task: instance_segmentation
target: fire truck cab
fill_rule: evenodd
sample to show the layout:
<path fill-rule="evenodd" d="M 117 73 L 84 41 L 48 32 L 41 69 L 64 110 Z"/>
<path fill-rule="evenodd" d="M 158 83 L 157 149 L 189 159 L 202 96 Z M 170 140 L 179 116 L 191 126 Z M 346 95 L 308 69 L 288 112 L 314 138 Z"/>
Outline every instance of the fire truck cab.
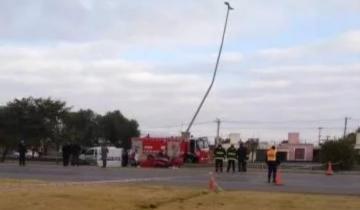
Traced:
<path fill-rule="evenodd" d="M 199 138 L 193 138 L 189 140 L 188 147 L 188 151 L 186 154 L 186 156 L 184 161 L 191 163 L 208 163 L 209 159 L 209 143 L 207 137 L 201 137 Z"/>

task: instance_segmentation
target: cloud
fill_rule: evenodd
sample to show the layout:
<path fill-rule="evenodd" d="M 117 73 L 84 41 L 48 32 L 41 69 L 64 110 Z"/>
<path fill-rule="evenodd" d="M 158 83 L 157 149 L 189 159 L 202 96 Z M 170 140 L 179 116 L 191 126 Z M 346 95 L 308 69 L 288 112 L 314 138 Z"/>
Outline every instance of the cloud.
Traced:
<path fill-rule="evenodd" d="M 0 87 L 3 103 L 16 97 L 46 97 L 51 96 L 65 100 L 76 108 L 90 108 L 101 113 L 118 108 L 127 116 L 137 119 L 143 132 L 169 133 L 176 134 L 186 127 L 210 82 L 224 23 L 225 7 L 221 1 L 213 0 L 172 2 L 163 0 L 153 1 L 96 1 L 88 0 L 44 1 L 0 1 Z M 290 125 L 296 127 L 314 127 L 314 130 L 300 130 L 306 139 L 317 139 L 317 126 L 343 126 L 342 117 L 357 115 L 360 102 L 358 91 L 360 87 L 359 38 L 359 2 L 355 0 L 343 1 L 273 1 L 269 2 L 240 0 L 231 2 L 235 10 L 231 12 L 224 48 L 215 84 L 200 113 L 196 122 L 206 121 L 210 124 L 196 125 L 192 130 L 195 135 L 215 135 L 216 125 L 211 123 L 214 119 L 271 121 L 278 120 L 300 120 L 337 118 L 336 125 L 330 123 L 305 125 L 300 124 Z M 241 132 L 243 138 L 259 136 L 265 140 L 286 138 L 287 127 L 279 130 L 269 125 L 270 129 L 250 128 L 240 125 L 223 124 L 222 133 Z M 328 130 L 328 135 L 338 135 L 338 130 Z"/>
<path fill-rule="evenodd" d="M 342 60 L 349 55 L 354 56 L 354 55 L 358 56 L 360 53 L 360 30 L 352 30 L 344 33 L 334 38 L 330 39 L 322 40 L 317 42 L 304 45 L 286 48 L 271 48 L 259 50 L 258 52 L 253 55 L 250 55 L 250 59 L 257 60 L 255 59 L 260 59 L 266 62 L 290 63 L 293 62 L 305 62 L 315 63 L 321 61 L 332 62 Z"/>
<path fill-rule="evenodd" d="M 0 22 L 0 39 L 8 39 L 13 41 L 24 40 L 43 43 L 64 41 L 69 42 L 91 42 L 101 40 L 112 40 L 124 45 L 143 48 L 145 46 L 171 50 L 173 46 L 181 47 L 188 46 L 205 46 L 212 43 L 218 43 L 224 22 L 225 6 L 217 0 L 195 1 L 186 0 L 179 3 L 173 3 L 161 0 L 153 1 L 138 1 L 129 3 L 125 1 L 88 1 L 84 0 L 60 1 L 43 1 L 38 0 L 30 2 L 0 2 L 0 19 L 7 21 Z M 229 20 L 231 25 L 227 39 L 231 40 L 241 37 L 250 37 L 258 34 L 259 29 L 266 30 L 268 34 L 276 34 L 288 25 L 288 21 L 279 8 L 269 3 L 242 1 L 232 2 L 236 12 L 232 12 Z"/>
<path fill-rule="evenodd" d="M 360 30 L 353 30 L 349 31 L 340 36 L 338 40 L 334 40 L 333 45 L 334 46 L 332 46 L 334 50 L 341 50 L 347 52 L 357 53 L 360 54 Z"/>
<path fill-rule="evenodd" d="M 284 80 L 273 80 L 269 81 L 265 80 L 254 80 L 256 81 L 251 81 L 249 85 L 250 88 L 284 88 L 288 87 L 291 83 L 290 81 Z"/>
<path fill-rule="evenodd" d="M 121 58 L 92 55 L 93 52 L 81 49 L 95 49 L 101 45 L 97 43 L 84 45 L 59 43 L 59 46 L 45 47 L 14 47 L 8 46 L 0 47 L 0 64 L 2 89 L 11 90 L 3 94 L 5 100 L 10 100 L 15 96 L 19 97 L 31 95 L 38 96 L 55 96 L 67 101 L 76 108 L 92 108 L 101 113 L 113 109 L 120 109 L 129 116 L 138 119 L 144 132 L 153 130 L 159 133 L 177 133 L 182 128 L 156 128 L 169 125 L 179 125 L 184 121 L 184 128 L 194 112 L 211 78 L 211 72 L 200 71 L 196 72 L 167 71 L 158 68 L 168 68 L 149 61 L 129 61 Z M 243 53 L 224 53 L 220 72 L 214 88 L 200 114 L 198 121 L 210 121 L 218 117 L 226 119 L 254 119 L 258 120 L 269 119 L 312 119 L 344 116 L 348 113 L 356 113 L 359 101 L 358 92 L 360 81 L 360 63 L 335 65 L 329 64 L 303 65 L 289 65 L 281 63 L 264 67 L 254 67 L 243 72 L 239 76 L 243 82 L 239 82 L 234 72 L 242 65 L 252 64 Z M 211 125 L 195 126 L 193 132 L 203 135 L 211 131 Z M 228 127 L 223 131 L 232 132 L 241 131 L 246 136 L 251 134 L 254 129 L 243 130 L 238 126 Z M 200 69 L 208 67 L 203 65 L 190 63 L 184 63 L 184 68 L 192 68 L 192 65 L 199 65 Z M 274 136 L 278 131 L 273 131 L 266 135 L 262 132 L 264 138 Z M 72 49 L 79 49 L 78 53 Z M 234 68 L 230 72 L 228 68 Z M 73 52 L 73 56 L 68 55 Z"/>
<path fill-rule="evenodd" d="M 74 105 L 75 109 L 88 107 L 102 113 L 110 109 L 120 109 L 115 105 L 119 103 L 117 97 L 121 98 L 121 103 L 125 106 L 124 110 L 132 116 L 141 115 L 138 109 L 144 109 L 143 113 L 154 113 L 157 111 L 163 111 L 165 107 L 159 107 L 158 104 L 187 104 L 182 101 L 188 101 L 197 100 L 207 85 L 207 81 L 196 74 L 183 74 L 178 72 L 160 73 L 156 73 L 154 69 L 157 68 L 151 62 L 135 61 L 129 61 L 118 58 L 106 58 L 94 56 L 90 59 L 92 52 L 88 51 L 80 56 L 68 57 L 67 52 L 71 53 L 73 49 L 78 47 L 67 44 L 68 49 L 61 44 L 61 46 L 34 48 L 31 47 L 13 48 L 9 46 L 0 47 L 0 53 L 5 56 L 0 56 L 1 88 L 9 90 L 3 94 L 3 100 L 12 100 L 13 97 L 25 97 L 30 95 L 47 97 L 48 96 L 59 97 L 65 100 L 69 100 L 69 104 Z M 99 97 L 111 104 L 105 105 L 98 102 Z M 168 111 L 172 112 L 173 107 L 167 107 Z"/>
<path fill-rule="evenodd" d="M 224 52 L 222 55 L 221 59 L 222 59 L 221 61 L 225 63 L 239 63 L 244 60 L 244 55 L 242 53 L 238 52 Z M 215 58 L 215 56 L 213 56 L 211 57 Z"/>

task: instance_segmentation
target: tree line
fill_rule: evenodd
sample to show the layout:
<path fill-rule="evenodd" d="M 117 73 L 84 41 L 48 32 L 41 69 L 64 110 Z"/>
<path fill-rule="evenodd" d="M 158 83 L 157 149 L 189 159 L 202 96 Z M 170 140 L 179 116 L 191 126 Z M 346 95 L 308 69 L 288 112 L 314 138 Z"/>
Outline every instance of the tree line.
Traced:
<path fill-rule="evenodd" d="M 8 153 L 16 148 L 20 140 L 24 140 L 26 144 L 37 148 L 41 147 L 45 149 L 45 154 L 48 146 L 53 146 L 58 150 L 63 143 L 75 143 L 84 146 L 93 146 L 103 142 L 108 142 L 116 146 L 126 148 L 130 147 L 130 138 L 140 136 L 139 126 L 137 121 L 133 119 L 128 119 L 118 110 L 110 111 L 103 115 L 97 113 L 90 109 L 82 109 L 75 111 L 63 101 L 50 98 L 40 98 L 26 97 L 28 98 L 15 99 L 9 102 L 4 106 L 0 106 L 0 148 L 2 148 L 1 161 L 4 161 Z"/>
<path fill-rule="evenodd" d="M 320 154 L 320 162 L 326 163 L 329 161 L 335 164 L 335 169 L 344 170 L 349 170 L 353 168 L 356 163 L 360 165 L 360 153 L 354 148 L 356 141 L 356 134 L 360 132 L 360 128 L 358 128 L 356 132 L 353 132 L 338 140 L 330 140 L 321 145 Z"/>

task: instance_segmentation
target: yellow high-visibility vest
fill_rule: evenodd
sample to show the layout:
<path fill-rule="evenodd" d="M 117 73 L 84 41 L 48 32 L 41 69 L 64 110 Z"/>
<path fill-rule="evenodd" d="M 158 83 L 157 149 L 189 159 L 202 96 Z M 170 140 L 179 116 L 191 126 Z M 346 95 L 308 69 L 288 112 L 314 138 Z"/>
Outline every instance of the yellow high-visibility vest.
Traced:
<path fill-rule="evenodd" d="M 276 150 L 270 149 L 267 151 L 267 160 L 270 161 L 276 161 L 277 150 L 275 149 Z"/>

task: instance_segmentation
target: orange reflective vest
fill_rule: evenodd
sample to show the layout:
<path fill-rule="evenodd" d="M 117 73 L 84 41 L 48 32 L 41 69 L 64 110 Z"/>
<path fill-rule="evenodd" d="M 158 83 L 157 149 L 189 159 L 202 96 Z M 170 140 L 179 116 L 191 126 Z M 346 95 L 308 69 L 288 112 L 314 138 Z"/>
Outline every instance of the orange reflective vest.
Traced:
<path fill-rule="evenodd" d="M 271 149 L 270 148 L 267 152 L 267 161 L 276 161 L 277 152 L 276 148 L 275 150 Z"/>

